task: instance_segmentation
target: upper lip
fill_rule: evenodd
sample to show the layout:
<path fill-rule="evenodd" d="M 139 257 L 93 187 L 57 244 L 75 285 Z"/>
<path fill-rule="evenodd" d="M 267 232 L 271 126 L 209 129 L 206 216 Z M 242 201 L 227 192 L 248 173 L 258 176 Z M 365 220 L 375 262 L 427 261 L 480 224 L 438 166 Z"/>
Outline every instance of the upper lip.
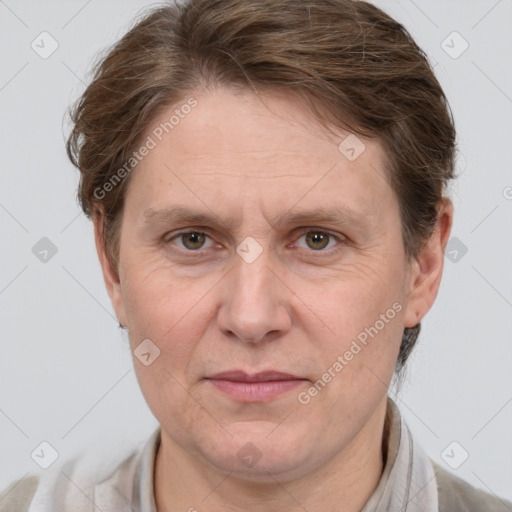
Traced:
<path fill-rule="evenodd" d="M 217 373 L 209 377 L 209 379 L 222 380 L 226 380 L 242 382 L 263 382 L 268 381 L 291 380 L 304 380 L 303 378 L 289 373 L 274 371 L 266 371 L 250 374 L 247 373 L 241 370 L 230 370 Z"/>

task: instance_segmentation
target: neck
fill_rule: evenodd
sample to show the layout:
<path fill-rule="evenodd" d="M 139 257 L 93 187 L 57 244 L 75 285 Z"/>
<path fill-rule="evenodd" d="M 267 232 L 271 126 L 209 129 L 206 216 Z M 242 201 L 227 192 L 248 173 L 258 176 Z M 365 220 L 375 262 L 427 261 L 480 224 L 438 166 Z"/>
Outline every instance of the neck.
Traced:
<path fill-rule="evenodd" d="M 236 512 L 249 509 L 255 512 L 289 512 L 301 509 L 311 512 L 328 512 L 332 511 L 357 512 L 362 509 L 377 486 L 382 473 L 386 456 L 386 439 L 384 435 L 387 400 L 387 396 L 366 424 L 348 446 L 318 469 L 293 480 L 280 481 L 277 476 L 269 483 L 249 481 L 230 474 L 221 473 L 184 450 L 162 431 L 160 445 L 156 457 L 154 479 L 156 504 L 158 512 L 168 512 L 179 510 L 194 512 L 206 509 L 210 512 Z"/>

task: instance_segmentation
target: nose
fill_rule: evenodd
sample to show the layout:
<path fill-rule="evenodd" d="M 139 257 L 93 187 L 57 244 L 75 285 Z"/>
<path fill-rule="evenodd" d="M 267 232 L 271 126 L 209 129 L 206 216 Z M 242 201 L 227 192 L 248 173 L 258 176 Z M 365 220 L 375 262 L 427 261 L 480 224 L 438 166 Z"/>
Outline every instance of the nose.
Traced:
<path fill-rule="evenodd" d="M 224 281 L 223 300 L 218 312 L 218 326 L 224 335 L 247 342 L 256 343 L 267 340 L 275 339 L 286 333 L 291 327 L 292 323 L 289 299 L 293 294 L 277 276 L 278 272 L 272 269 L 264 251 L 255 261 L 249 263 L 240 258 L 235 263 L 235 267 L 229 272 Z"/>

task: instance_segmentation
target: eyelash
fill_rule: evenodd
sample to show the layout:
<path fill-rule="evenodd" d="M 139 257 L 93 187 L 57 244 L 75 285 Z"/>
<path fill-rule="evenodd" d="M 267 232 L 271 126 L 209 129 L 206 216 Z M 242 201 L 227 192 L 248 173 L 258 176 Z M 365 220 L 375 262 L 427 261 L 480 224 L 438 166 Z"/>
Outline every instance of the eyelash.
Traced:
<path fill-rule="evenodd" d="M 318 256 L 331 255 L 335 254 L 340 250 L 340 246 L 346 241 L 346 238 L 335 235 L 331 232 L 319 229 L 304 228 L 292 244 L 296 244 L 298 240 L 308 233 L 311 233 L 327 235 L 332 239 L 333 238 L 338 241 L 338 245 L 329 249 L 320 249 L 316 251 L 312 249 L 308 251 L 316 257 L 315 253 L 318 253 Z M 194 233 L 202 234 L 209 238 L 212 239 L 206 232 L 198 229 L 192 229 L 176 233 L 168 239 L 168 234 L 164 235 L 164 244 L 167 245 L 176 239 L 183 235 Z M 207 249 L 188 250 L 188 249 L 178 248 L 178 251 L 190 255 L 197 253 L 196 257 L 202 256 L 201 252 Z"/>

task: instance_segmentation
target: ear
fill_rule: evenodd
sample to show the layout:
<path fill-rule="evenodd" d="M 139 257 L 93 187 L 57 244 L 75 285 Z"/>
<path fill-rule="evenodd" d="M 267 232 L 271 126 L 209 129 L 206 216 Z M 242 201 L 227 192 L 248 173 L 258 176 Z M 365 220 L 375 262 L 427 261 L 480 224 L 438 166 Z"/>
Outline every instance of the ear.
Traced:
<path fill-rule="evenodd" d="M 122 326 L 127 326 L 121 291 L 121 285 L 118 271 L 112 265 L 108 257 L 103 237 L 103 226 L 105 217 L 103 211 L 98 209 L 94 212 L 93 216 L 94 232 L 96 248 L 102 271 L 105 284 L 113 307 L 119 322 Z"/>
<path fill-rule="evenodd" d="M 432 306 L 437 296 L 441 280 L 444 262 L 444 254 L 451 230 L 453 219 L 453 205 L 449 198 L 444 198 L 438 210 L 437 221 L 432 235 L 422 248 L 419 255 L 413 262 L 410 267 L 408 286 L 408 296 L 404 320 L 404 327 L 413 327 L 419 323 Z"/>

